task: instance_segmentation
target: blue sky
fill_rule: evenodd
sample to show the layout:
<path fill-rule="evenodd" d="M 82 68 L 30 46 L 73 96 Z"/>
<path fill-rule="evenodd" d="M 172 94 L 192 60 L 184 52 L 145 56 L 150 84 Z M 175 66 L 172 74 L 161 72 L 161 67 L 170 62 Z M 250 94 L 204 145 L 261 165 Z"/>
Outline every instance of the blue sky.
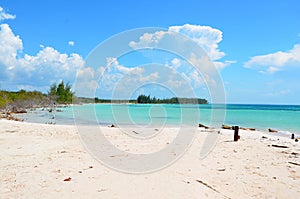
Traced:
<path fill-rule="evenodd" d="M 83 69 L 84 62 L 91 51 L 100 43 L 114 35 L 130 29 L 146 27 L 159 27 L 180 32 L 185 32 L 187 36 L 192 36 L 199 43 L 203 34 L 206 40 L 206 50 L 211 50 L 208 54 L 217 66 L 223 80 L 228 103 L 289 104 L 300 104 L 300 4 L 298 0 L 275 1 L 240 1 L 236 0 L 212 1 L 133 1 L 56 1 L 34 1 L 0 0 L 0 89 L 18 90 L 22 88 L 46 91 L 51 83 L 62 80 L 73 82 L 78 71 Z M 125 71 L 123 67 L 130 64 L 129 58 L 123 62 L 113 62 L 115 69 Z M 99 92 L 100 97 L 109 97 L 109 93 Z M 95 70 L 84 70 L 90 72 L 95 76 Z M 198 96 L 202 97 L 200 88 Z M 164 96 L 159 91 L 157 95 Z M 168 64 L 173 64 L 172 60 Z M 187 78 L 191 77 L 187 73 Z"/>

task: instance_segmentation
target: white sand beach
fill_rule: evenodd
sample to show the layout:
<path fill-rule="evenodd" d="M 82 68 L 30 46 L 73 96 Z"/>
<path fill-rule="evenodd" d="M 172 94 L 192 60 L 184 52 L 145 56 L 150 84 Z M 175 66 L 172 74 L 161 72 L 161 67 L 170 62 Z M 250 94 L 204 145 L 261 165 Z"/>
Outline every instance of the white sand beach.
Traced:
<path fill-rule="evenodd" d="M 200 128 L 193 143 L 184 156 L 170 166 L 156 172 L 136 175 L 123 173 L 107 168 L 93 158 L 82 145 L 75 126 L 66 126 L 39 124 L 0 120 L 0 198 L 132 198 L 234 198 L 300 198 L 300 143 L 290 139 L 271 135 L 256 131 L 240 131 L 241 139 L 237 142 L 233 142 L 233 131 L 221 130 L 216 146 L 206 158 L 199 160 L 199 155 L 201 144 L 208 132 Z M 138 148 L 135 142 L 118 135 L 123 133 L 116 128 L 103 127 L 105 135 L 115 135 L 110 137 L 122 147 L 128 147 L 129 151 Z M 147 146 L 152 150 L 168 143 L 168 132 L 160 138 L 161 142 L 156 146 Z M 288 148 L 275 147 L 271 145 L 287 146 Z M 171 127 L 165 131 L 172 131 Z"/>

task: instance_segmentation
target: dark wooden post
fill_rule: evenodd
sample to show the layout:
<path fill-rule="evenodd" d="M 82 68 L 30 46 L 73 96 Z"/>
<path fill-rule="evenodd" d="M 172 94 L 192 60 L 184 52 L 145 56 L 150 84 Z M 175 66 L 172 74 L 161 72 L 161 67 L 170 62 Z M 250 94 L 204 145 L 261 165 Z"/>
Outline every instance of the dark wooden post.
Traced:
<path fill-rule="evenodd" d="M 239 126 L 234 126 L 234 141 L 238 141 L 239 137 L 238 133 L 239 131 Z"/>
<path fill-rule="evenodd" d="M 291 135 L 291 139 L 295 139 L 294 134 L 293 132 Z"/>

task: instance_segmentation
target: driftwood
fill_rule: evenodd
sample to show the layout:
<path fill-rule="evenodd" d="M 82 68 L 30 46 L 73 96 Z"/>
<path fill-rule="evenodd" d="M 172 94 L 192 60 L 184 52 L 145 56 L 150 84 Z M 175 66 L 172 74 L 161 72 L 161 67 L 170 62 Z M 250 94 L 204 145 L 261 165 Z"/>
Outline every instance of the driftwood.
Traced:
<path fill-rule="evenodd" d="M 300 166 L 300 164 L 298 163 L 292 162 L 288 162 L 288 163 L 298 166 Z"/>
<path fill-rule="evenodd" d="M 223 124 L 222 127 L 222 129 L 228 129 L 233 130 L 234 128 L 235 127 Z"/>
<path fill-rule="evenodd" d="M 235 126 L 231 126 L 224 124 L 223 123 L 221 128 L 223 129 L 234 130 L 235 128 Z M 257 129 L 254 128 L 242 127 L 238 128 L 242 130 L 254 131 Z"/>
<path fill-rule="evenodd" d="M 218 191 L 214 188 L 206 183 L 200 180 L 196 180 L 197 182 L 204 185 L 210 189 L 218 193 L 220 192 Z"/>
<path fill-rule="evenodd" d="M 209 127 L 200 123 L 199 122 L 199 127 L 206 128 L 204 129 L 209 129 Z"/>
<path fill-rule="evenodd" d="M 21 114 L 26 113 L 28 112 L 24 109 L 22 109 L 20 110 L 12 111 L 11 114 Z"/>
<path fill-rule="evenodd" d="M 269 127 L 268 131 L 274 133 L 279 132 L 277 130 L 271 129 Z"/>
<path fill-rule="evenodd" d="M 71 181 L 71 179 L 73 178 L 69 177 L 63 180 L 64 181 Z"/>
<path fill-rule="evenodd" d="M 276 145 L 275 144 L 271 145 L 272 147 L 283 148 L 289 148 L 289 147 L 281 145 Z"/>
<path fill-rule="evenodd" d="M 12 115 L 10 114 L 12 113 L 9 113 L 5 114 L 0 114 L 0 120 L 2 118 L 8 120 L 17 121 L 21 122 L 25 120 L 23 119 L 22 119 L 15 117 Z"/>
<path fill-rule="evenodd" d="M 250 128 L 240 127 L 241 130 L 253 131 L 257 130 L 254 128 Z"/>

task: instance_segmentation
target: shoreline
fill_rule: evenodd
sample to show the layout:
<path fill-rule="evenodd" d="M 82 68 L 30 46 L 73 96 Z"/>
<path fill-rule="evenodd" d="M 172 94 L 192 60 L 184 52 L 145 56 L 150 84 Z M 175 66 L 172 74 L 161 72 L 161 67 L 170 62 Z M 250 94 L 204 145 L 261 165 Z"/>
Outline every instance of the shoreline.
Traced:
<path fill-rule="evenodd" d="M 49 119 L 50 123 L 44 123 L 32 121 L 27 121 L 26 117 L 17 117 L 20 115 L 24 115 L 28 114 L 29 110 L 27 113 L 0 113 L 0 120 L 2 119 L 10 121 L 14 121 L 28 123 L 44 124 L 49 125 L 60 125 L 65 126 L 63 125 L 72 126 L 76 126 L 75 120 L 71 120 L 75 122 L 73 123 L 74 122 L 64 124 L 58 123 L 60 124 L 56 124 L 56 120 L 52 118 L 53 119 Z M 245 127 L 239 126 L 239 130 L 247 131 L 255 133 L 256 132 L 260 132 L 269 135 L 274 135 L 276 136 L 290 138 L 292 134 L 295 134 L 296 138 L 300 139 L 300 133 L 288 131 L 286 130 L 280 130 L 276 129 L 275 132 L 271 132 L 267 129 L 252 127 Z M 160 127 L 162 126 L 157 126 L 137 125 L 127 124 L 123 124 L 119 126 L 121 126 L 131 128 L 136 128 L 140 127 L 145 128 L 155 128 Z M 197 126 L 181 124 L 167 124 L 162 127 L 167 128 L 177 128 L 180 126 L 188 126 L 192 127 L 197 128 Z M 233 126 L 224 124 L 220 127 L 210 127 L 203 125 L 208 129 L 213 129 L 218 130 L 225 129 L 229 130 L 227 128 L 223 128 L 223 126 L 229 127 L 231 128 L 235 126 Z M 116 123 L 106 122 L 108 123 L 92 124 L 101 127 L 105 127 L 113 125 L 117 127 Z M 40 112 L 42 112 L 42 110 L 36 110 L 39 109 L 47 109 L 45 108 L 36 108 L 35 111 Z M 89 123 L 87 124 L 83 124 L 86 125 L 92 125 Z M 55 112 L 61 112 L 61 110 L 57 111 Z M 273 129 L 271 126 L 269 129 Z M 199 125 L 202 125 L 200 122 Z M 73 105 L 67 107 L 69 107 L 69 108 Z M 232 130 L 234 129 L 229 129 Z"/>
<path fill-rule="evenodd" d="M 268 131 L 268 129 L 273 129 L 280 134 L 289 136 L 293 133 L 299 135 L 300 135 L 300 128 L 298 124 L 299 113 L 300 109 L 283 108 L 284 111 L 287 111 L 283 117 L 268 119 L 265 121 L 261 115 L 265 109 L 257 109 L 247 106 L 252 106 L 252 104 L 227 104 L 229 107 L 227 111 L 229 116 L 224 122 L 224 125 L 235 126 L 245 127 L 250 129 L 252 128 L 261 131 Z M 63 105 L 57 106 L 58 111 L 54 111 L 54 114 L 49 113 L 48 119 L 46 116 L 48 114 L 40 109 L 43 109 L 47 110 L 47 107 L 38 108 L 33 111 L 31 109 L 27 109 L 28 113 L 20 114 L 11 114 L 17 117 L 14 119 L 18 120 L 18 115 L 22 119 L 28 120 L 30 122 L 45 123 L 70 124 L 74 124 L 72 117 L 69 109 L 76 106 L 93 105 L 88 103 L 80 105 L 78 104 L 73 104 Z M 238 107 L 232 107 L 233 109 L 230 108 L 233 105 L 243 106 L 238 108 L 247 115 L 247 111 L 251 110 L 250 115 L 252 112 L 258 112 L 258 114 L 248 116 L 244 117 L 244 115 L 234 115 L 235 113 L 231 111 Z M 114 118 L 110 116 L 103 119 L 103 124 L 106 125 L 110 123 L 113 124 Z M 202 115 L 210 114 L 210 109 L 205 108 L 205 109 L 200 110 Z M 178 126 L 180 121 L 172 121 L 166 125 L 171 125 Z M 127 105 L 125 104 L 99 103 L 100 104 L 93 104 L 96 105 Z M 279 106 L 295 106 L 293 105 L 259 105 L 262 106 L 269 106 L 273 107 Z M 207 122 L 207 119 L 204 115 L 204 118 L 201 118 L 199 122 Z M 278 108 L 274 108 L 274 115 L 278 114 Z M 36 117 L 40 114 L 42 121 Z M 91 109 L 88 107 L 82 107 L 85 109 Z M 251 119 L 257 117 L 259 118 L 256 120 Z M 186 124 L 189 125 L 199 125 L 197 124 Z M 87 120 L 84 122 L 93 122 L 88 120 Z M 68 109 L 64 109 L 64 107 L 68 107 Z M 269 109 L 273 112 L 273 108 Z M 270 117 L 270 112 L 267 118 Z M 169 119 L 165 118 L 166 122 Z M 65 113 L 58 113 L 60 112 L 67 112 Z M 292 118 L 290 114 L 294 115 Z M 83 121 L 86 119 L 82 117 Z M 137 105 L 143 105 L 142 103 Z M 148 106 L 150 104 L 144 104 Z M 167 111 L 172 111 L 171 109 Z"/>
<path fill-rule="evenodd" d="M 242 130 L 240 132 L 241 139 L 233 143 L 233 131 L 221 129 L 215 147 L 204 159 L 199 159 L 199 153 L 202 145 L 209 131 L 203 128 L 197 128 L 194 140 L 182 157 L 169 166 L 156 172 L 136 175 L 117 172 L 102 165 L 84 148 L 77 130 L 75 126 L 67 125 L 53 125 L 0 120 L 0 129 L 1 171 L 0 198 L 51 198 L 55 197 L 90 198 L 140 198 L 142 193 L 145 198 L 161 197 L 166 198 L 234 198 L 248 197 L 261 198 L 300 198 L 300 143 L 292 140 L 274 135 L 267 135 L 258 131 L 253 132 Z M 134 152 L 139 151 L 155 151 L 168 145 L 175 131 L 171 128 L 165 128 L 163 133 L 153 140 L 141 140 L 137 142 L 124 136 L 119 128 L 101 127 L 104 133 L 109 140 L 121 149 Z M 114 159 L 119 160 L 118 155 Z"/>

